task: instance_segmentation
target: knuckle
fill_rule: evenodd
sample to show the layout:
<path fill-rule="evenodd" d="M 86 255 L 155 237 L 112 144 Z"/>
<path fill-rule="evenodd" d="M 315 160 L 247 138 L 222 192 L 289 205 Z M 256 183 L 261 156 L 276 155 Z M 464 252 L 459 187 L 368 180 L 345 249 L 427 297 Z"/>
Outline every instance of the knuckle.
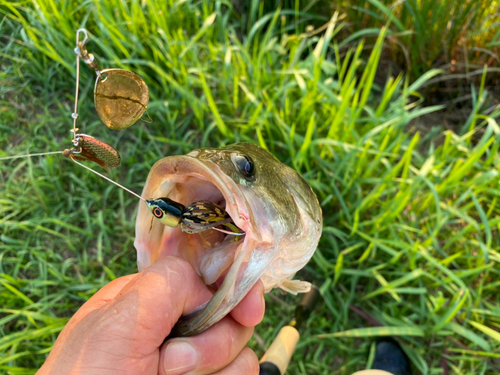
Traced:
<path fill-rule="evenodd" d="M 220 352 L 219 351 L 220 358 L 223 358 L 226 363 L 235 355 L 231 353 L 235 350 L 235 337 L 234 332 L 230 329 L 225 329 L 221 332 L 219 344 Z"/>
<path fill-rule="evenodd" d="M 238 374 L 254 375 L 258 375 L 260 370 L 259 367 L 259 362 L 257 357 L 255 353 L 249 348 L 245 348 L 240 355 L 240 359 L 237 364 Z"/>

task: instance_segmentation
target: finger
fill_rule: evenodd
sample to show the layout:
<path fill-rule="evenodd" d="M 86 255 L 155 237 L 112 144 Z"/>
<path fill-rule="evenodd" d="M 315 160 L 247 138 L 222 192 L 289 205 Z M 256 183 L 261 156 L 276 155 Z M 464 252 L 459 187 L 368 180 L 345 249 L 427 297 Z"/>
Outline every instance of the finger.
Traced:
<path fill-rule="evenodd" d="M 225 368 L 220 371 L 211 375 L 232 375 L 237 374 L 254 375 L 258 375 L 260 370 L 259 367 L 259 362 L 257 357 L 255 353 L 249 348 L 244 348 L 241 353 L 237 356 L 235 360 Z"/>
<path fill-rule="evenodd" d="M 181 316 L 191 312 L 211 298 L 212 294 L 190 264 L 182 258 L 169 256 L 161 259 L 143 271 L 123 287 L 112 301 L 108 302 L 102 309 L 103 321 L 106 325 L 102 328 L 113 330 L 117 322 L 121 321 L 131 323 L 138 323 L 138 327 L 129 333 L 134 336 L 150 338 L 151 344 L 158 348 L 170 332 L 173 326 Z M 108 315 L 112 318 L 109 322 L 105 319 Z"/>
<path fill-rule="evenodd" d="M 245 326 L 250 327 L 254 327 L 262 321 L 265 312 L 264 289 L 263 283 L 259 280 L 236 307 L 232 310 L 230 314 L 236 321 Z"/>
<path fill-rule="evenodd" d="M 73 317 L 72 320 L 80 320 L 90 312 L 96 309 L 100 308 L 108 302 L 115 298 L 118 294 L 129 282 L 135 278 L 139 274 L 132 274 L 130 275 L 124 276 L 114 280 L 109 283 L 102 288 L 89 299 L 77 312 Z"/>
<path fill-rule="evenodd" d="M 162 347 L 160 355 L 159 375 L 198 374 L 210 374 L 223 368 L 230 364 L 247 344 L 253 332 L 253 327 L 244 327 L 229 316 L 226 317 L 206 331 L 198 335 L 186 338 L 177 338 L 168 340 Z"/>
<path fill-rule="evenodd" d="M 109 283 L 102 288 L 81 307 L 70 320 L 59 335 L 58 340 L 52 351 L 56 356 L 61 349 L 60 342 L 65 342 L 68 335 L 78 323 L 79 323 L 91 312 L 100 308 L 115 297 L 121 290 L 121 289 L 137 276 L 137 274 L 133 274 L 118 278 Z"/>

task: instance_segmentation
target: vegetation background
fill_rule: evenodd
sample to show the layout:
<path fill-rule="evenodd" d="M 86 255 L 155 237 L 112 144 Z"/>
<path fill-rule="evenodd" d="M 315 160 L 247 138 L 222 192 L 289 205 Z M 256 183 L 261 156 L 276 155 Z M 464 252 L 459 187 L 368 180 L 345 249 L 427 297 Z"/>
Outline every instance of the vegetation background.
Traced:
<path fill-rule="evenodd" d="M 152 92 L 148 110 L 153 123 L 142 122 L 124 131 L 112 132 L 100 124 L 92 103 L 94 72 L 82 65 L 79 128 L 119 149 L 123 164 L 109 176 L 139 193 L 151 165 L 162 156 L 185 153 L 197 147 L 215 147 L 238 141 L 256 142 L 301 173 L 316 191 L 324 212 L 324 234 L 316 254 L 299 276 L 319 285 L 323 299 L 308 321 L 288 374 L 348 374 L 371 366 L 377 336 L 396 335 L 418 374 L 491 374 L 500 372 L 500 258 L 499 149 L 500 143 L 499 70 L 500 22 L 498 1 L 406 0 L 393 3 L 385 0 L 337 1 L 216 1 L 212 2 L 143 0 L 0 0 L 0 157 L 65 149 L 70 146 L 75 74 L 75 30 L 84 26 L 92 34 L 87 46 L 102 66 L 132 70 L 144 78 Z M 76 309 L 102 286 L 117 277 L 136 271 L 133 242 L 136 199 L 57 155 L 0 161 L 0 373 L 33 374 L 43 361 L 61 329 Z M 259 356 L 292 314 L 297 298 L 273 292 L 268 296 L 266 316 L 250 343 Z"/>

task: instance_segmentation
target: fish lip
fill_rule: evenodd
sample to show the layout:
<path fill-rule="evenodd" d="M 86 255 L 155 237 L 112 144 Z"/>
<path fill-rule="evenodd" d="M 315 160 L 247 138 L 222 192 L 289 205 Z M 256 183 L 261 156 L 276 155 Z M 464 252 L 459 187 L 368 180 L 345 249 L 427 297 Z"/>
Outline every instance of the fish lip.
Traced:
<path fill-rule="evenodd" d="M 149 174 L 141 196 L 147 199 L 152 198 L 158 198 L 163 181 L 167 181 L 175 175 L 180 176 L 191 176 L 210 181 L 221 193 L 226 201 L 226 210 L 236 225 L 246 233 L 241 244 L 235 254 L 235 258 L 229 268 L 228 274 L 234 275 L 234 280 L 226 277 L 211 300 L 205 305 L 209 308 L 197 309 L 197 319 L 185 319 L 183 326 L 174 330 L 176 336 L 189 336 L 200 333 L 225 316 L 244 296 L 248 290 L 238 290 L 242 295 L 235 298 L 236 293 L 234 289 L 237 282 L 236 278 L 242 265 L 251 252 L 263 241 L 262 236 L 257 227 L 253 210 L 241 188 L 230 176 L 226 175 L 218 165 L 208 160 L 201 160 L 189 155 L 165 157 L 154 164 Z M 148 242 L 143 239 L 148 235 L 149 223 L 148 219 L 147 227 L 141 220 L 152 216 L 147 207 L 146 201 L 140 201 L 136 224 L 136 235 L 134 243 L 137 250 L 139 271 L 153 263 L 159 259 L 140 260 L 138 255 L 142 251 L 145 255 L 148 250 Z M 263 268 L 260 273 L 251 274 L 251 279 L 257 281 L 265 270 Z"/>

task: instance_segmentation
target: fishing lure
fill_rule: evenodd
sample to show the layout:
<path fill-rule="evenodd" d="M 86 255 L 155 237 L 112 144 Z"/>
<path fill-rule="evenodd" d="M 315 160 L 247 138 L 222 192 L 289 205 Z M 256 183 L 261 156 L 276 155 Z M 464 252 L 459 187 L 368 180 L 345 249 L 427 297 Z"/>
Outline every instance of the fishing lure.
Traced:
<path fill-rule="evenodd" d="M 234 225 L 231 218 L 222 207 L 208 201 L 202 201 L 194 202 L 186 207 L 167 198 L 162 198 L 147 200 L 139 195 L 76 160 L 91 161 L 106 169 L 118 167 L 121 161 L 120 155 L 116 149 L 102 141 L 89 135 L 79 133 L 76 125 L 78 117 L 78 106 L 80 63 L 80 58 L 96 72 L 97 77 L 94 90 L 94 100 L 97 112 L 103 123 L 110 128 L 115 130 L 127 128 L 136 122 L 146 110 L 149 99 L 149 90 L 146 84 L 137 74 L 121 69 L 107 69 L 101 70 L 93 54 L 89 53 L 85 46 L 89 36 L 85 29 L 79 29 L 76 33 L 76 47 L 74 51 L 76 55 L 76 85 L 74 111 L 71 116 L 73 120 L 73 148 L 60 151 L 5 157 L 0 160 L 55 154 L 61 154 L 86 169 L 146 202 L 151 209 L 154 216 L 166 225 L 176 227 L 180 224 L 183 231 L 193 234 L 212 229 L 238 236 L 245 234 Z M 224 225 L 235 232 L 231 232 L 214 227 Z M 82 34 L 84 39 L 79 40 Z"/>
<path fill-rule="evenodd" d="M 111 146 L 89 135 L 79 133 L 76 124 L 79 117 L 78 112 L 79 81 L 80 71 L 80 59 L 95 70 L 98 77 L 96 83 L 96 87 L 102 92 L 106 92 L 109 97 L 122 97 L 126 99 L 131 97 L 127 90 L 130 90 L 131 85 L 127 80 L 124 82 L 114 79 L 115 76 L 134 76 L 133 82 L 139 81 L 140 86 L 145 86 L 145 83 L 133 73 L 118 69 L 113 70 L 117 72 L 107 73 L 107 69 L 101 71 L 93 55 L 86 50 L 85 46 L 88 36 L 86 29 L 78 29 L 76 35 L 76 47 L 74 51 L 76 55 L 76 73 L 75 96 L 74 110 L 71 116 L 73 119 L 73 126 L 72 131 L 73 135 L 73 148 L 60 151 L 31 154 L 0 158 L 0 160 L 37 156 L 43 156 L 53 154 L 61 154 L 77 163 L 75 159 L 86 161 L 91 161 L 96 163 L 106 169 L 118 167 L 121 160 L 118 151 Z M 114 128 L 120 129 L 129 126 L 137 120 L 131 112 L 131 107 L 122 103 L 121 109 L 115 108 L 111 110 L 102 102 L 96 103 L 96 108 L 99 113 L 106 112 L 105 120 L 113 117 Z M 145 108 L 149 99 L 149 93 L 141 103 Z M 100 83 L 106 81 L 106 87 L 104 90 Z M 81 34 L 83 34 L 83 40 L 80 41 Z M 147 85 L 145 89 L 148 93 Z"/>
<path fill-rule="evenodd" d="M 162 223 L 170 227 L 176 227 L 180 224 L 182 230 L 187 233 L 191 234 L 203 232 L 209 229 L 214 229 L 227 234 L 241 236 L 245 234 L 234 223 L 230 215 L 226 212 L 224 208 L 210 201 L 204 200 L 191 203 L 187 207 L 168 198 L 145 199 L 146 203 L 153 216 Z M 217 228 L 220 224 L 232 229 L 232 232 Z"/>

